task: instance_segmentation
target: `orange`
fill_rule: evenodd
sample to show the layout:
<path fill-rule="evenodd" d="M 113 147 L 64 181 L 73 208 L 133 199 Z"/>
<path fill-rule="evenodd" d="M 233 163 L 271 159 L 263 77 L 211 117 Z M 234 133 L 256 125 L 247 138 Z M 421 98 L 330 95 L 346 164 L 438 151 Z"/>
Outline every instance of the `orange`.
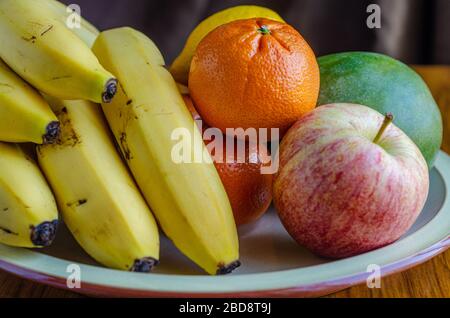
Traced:
<path fill-rule="evenodd" d="M 262 155 L 268 155 L 267 149 L 258 147 L 256 144 L 245 142 L 245 157 L 240 161 L 237 152 L 237 143 L 245 141 L 235 141 L 235 147 L 233 153 L 227 154 L 226 147 L 226 136 L 224 140 L 223 148 L 218 148 L 210 149 L 213 157 L 215 166 L 221 179 L 230 201 L 237 226 L 257 221 L 268 209 L 272 201 L 272 185 L 273 175 L 261 175 L 261 168 L 265 165 L 262 159 Z M 197 111 L 191 99 L 188 95 L 182 95 L 187 106 L 195 120 L 202 120 Z M 207 130 L 207 125 L 203 124 L 202 127 Z M 208 144 L 212 141 L 204 141 Z"/>
<path fill-rule="evenodd" d="M 237 225 L 249 224 L 259 219 L 268 209 L 272 201 L 272 185 L 273 175 L 263 175 L 260 170 L 264 165 L 261 158 L 261 151 L 267 151 L 267 149 L 260 149 L 257 144 L 246 141 L 239 141 L 235 140 L 235 143 L 240 142 L 245 144 L 245 160 L 239 161 L 236 153 L 237 145 L 234 153 L 227 154 L 225 146 L 221 149 L 216 149 L 212 154 L 215 159 L 215 165 L 229 198 L 232 208 L 235 220 Z M 221 162 L 216 158 L 223 158 Z"/>
<path fill-rule="evenodd" d="M 194 120 L 196 121 L 197 125 L 203 129 L 207 128 L 203 122 L 202 119 L 198 113 L 195 106 L 194 105 L 192 99 L 186 94 L 182 94 L 183 99 Z M 200 125 L 200 120 L 202 123 L 201 127 Z"/>
<path fill-rule="evenodd" d="M 239 20 L 220 26 L 208 34 L 199 44 L 191 64 L 189 79 L 189 90 L 201 116 L 211 126 L 216 127 L 225 132 L 227 128 L 279 128 L 281 136 L 302 116 L 316 107 L 320 83 L 319 68 L 314 53 L 308 44 L 295 29 L 284 23 L 258 18 L 257 19 Z"/>

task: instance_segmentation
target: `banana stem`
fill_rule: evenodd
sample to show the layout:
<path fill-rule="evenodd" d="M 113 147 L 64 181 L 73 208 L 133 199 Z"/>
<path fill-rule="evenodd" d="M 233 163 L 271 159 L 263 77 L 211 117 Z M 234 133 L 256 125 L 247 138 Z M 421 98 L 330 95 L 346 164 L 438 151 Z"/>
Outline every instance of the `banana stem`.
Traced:
<path fill-rule="evenodd" d="M 56 231 L 58 226 L 58 222 L 59 221 L 55 220 L 51 222 L 45 222 L 35 227 L 31 227 L 31 234 L 30 238 L 33 244 L 37 247 L 47 247 L 51 245 L 56 236 Z"/>
<path fill-rule="evenodd" d="M 52 144 L 58 139 L 60 132 L 60 123 L 56 121 L 52 121 L 54 122 L 50 122 L 46 128 L 46 133 L 43 137 L 43 144 Z"/>
<path fill-rule="evenodd" d="M 129 270 L 132 272 L 144 273 L 148 273 L 152 271 L 153 268 L 159 264 L 159 261 L 151 257 L 144 257 L 144 258 L 136 260 L 131 269 Z"/>
<path fill-rule="evenodd" d="M 115 79 L 110 79 L 106 84 L 105 89 L 104 93 L 103 91 L 102 99 L 104 103 L 110 103 L 116 94 L 117 93 L 117 89 L 118 81 Z"/>

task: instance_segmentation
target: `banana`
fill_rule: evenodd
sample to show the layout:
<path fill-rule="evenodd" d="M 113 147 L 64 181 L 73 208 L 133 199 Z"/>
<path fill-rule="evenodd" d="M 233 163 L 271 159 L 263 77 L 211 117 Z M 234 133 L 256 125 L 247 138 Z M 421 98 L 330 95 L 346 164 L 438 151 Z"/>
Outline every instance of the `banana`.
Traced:
<path fill-rule="evenodd" d="M 53 142 L 59 132 L 59 124 L 56 117 L 49 106 L 41 96 L 31 87 L 19 77 L 6 65 L 0 59 L 0 117 L 2 121 L 0 128 L 0 141 L 11 142 L 33 142 L 39 144 Z"/>
<path fill-rule="evenodd" d="M 229 201 L 219 176 L 211 160 L 200 164 L 176 163 L 172 160 L 171 151 L 176 142 L 171 139 L 171 134 L 177 129 L 188 131 L 205 156 L 209 156 L 199 131 L 185 105 L 174 80 L 167 70 L 162 56 L 155 44 L 143 34 L 130 28 L 120 28 L 100 33 L 92 49 L 103 65 L 117 76 L 120 83 L 117 96 L 110 105 L 103 104 L 103 110 L 133 174 L 148 203 L 151 207 L 163 230 L 181 251 L 210 274 L 227 274 L 239 266 L 237 231 Z"/>
<path fill-rule="evenodd" d="M 100 32 L 98 29 L 80 15 L 80 23 L 79 27 L 70 28 L 67 24 L 68 20 L 70 20 L 70 16 L 74 13 L 69 7 L 62 3 L 56 0 L 41 0 L 45 2 L 48 6 L 61 21 L 63 23 L 73 32 L 81 39 L 83 40 L 88 47 L 92 47 L 92 46 Z"/>
<path fill-rule="evenodd" d="M 111 268 L 141 272 L 149 272 L 158 261 L 159 255 L 159 235 L 156 223 L 152 215 L 115 147 L 99 105 L 84 101 L 61 101 L 45 96 L 61 122 L 61 135 L 54 144 L 39 146 L 37 151 L 39 163 L 55 194 L 64 221 L 73 235 L 86 252 L 100 263 Z"/>
<path fill-rule="evenodd" d="M 0 46 L 0 57 L 19 75 L 40 91 L 52 96 L 62 99 L 84 99 L 96 102 L 108 102 L 113 98 L 117 88 L 117 80 L 102 67 L 87 45 L 65 26 L 55 15 L 43 0 L 0 0 L 0 38 L 2 42 Z"/>
<path fill-rule="evenodd" d="M 58 220 L 58 213 L 54 197 L 45 179 L 34 160 L 26 154 L 24 150 L 19 146 L 14 144 L 9 144 L 0 142 L 0 243 L 18 247 L 27 247 L 32 248 L 49 246 L 55 237 Z"/>

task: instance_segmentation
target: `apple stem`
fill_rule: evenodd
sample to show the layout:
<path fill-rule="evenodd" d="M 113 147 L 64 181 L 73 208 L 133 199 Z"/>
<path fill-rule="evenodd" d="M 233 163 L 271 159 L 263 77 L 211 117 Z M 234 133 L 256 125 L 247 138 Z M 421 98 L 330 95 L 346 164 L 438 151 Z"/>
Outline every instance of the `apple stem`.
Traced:
<path fill-rule="evenodd" d="M 394 118 L 393 114 L 391 113 L 387 113 L 385 116 L 385 118 L 373 142 L 376 143 L 378 143 L 381 139 L 382 138 L 384 133 L 390 124 L 393 122 Z"/>

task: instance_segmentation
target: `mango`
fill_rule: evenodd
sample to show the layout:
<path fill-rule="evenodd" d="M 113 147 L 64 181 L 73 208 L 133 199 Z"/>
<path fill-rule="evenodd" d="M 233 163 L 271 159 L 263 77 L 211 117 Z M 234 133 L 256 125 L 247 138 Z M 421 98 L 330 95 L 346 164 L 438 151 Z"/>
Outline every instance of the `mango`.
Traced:
<path fill-rule="evenodd" d="M 421 151 L 430 169 L 433 167 L 434 161 L 441 146 L 443 137 L 443 125 L 441 113 L 427 86 L 420 76 L 408 66 L 397 60 L 382 54 L 363 52 L 347 52 L 323 56 L 318 59 L 321 77 L 321 88 L 318 106 L 333 103 L 352 103 L 366 105 L 383 114 L 390 112 L 395 116 L 394 123 L 408 135 L 416 144 Z"/>

